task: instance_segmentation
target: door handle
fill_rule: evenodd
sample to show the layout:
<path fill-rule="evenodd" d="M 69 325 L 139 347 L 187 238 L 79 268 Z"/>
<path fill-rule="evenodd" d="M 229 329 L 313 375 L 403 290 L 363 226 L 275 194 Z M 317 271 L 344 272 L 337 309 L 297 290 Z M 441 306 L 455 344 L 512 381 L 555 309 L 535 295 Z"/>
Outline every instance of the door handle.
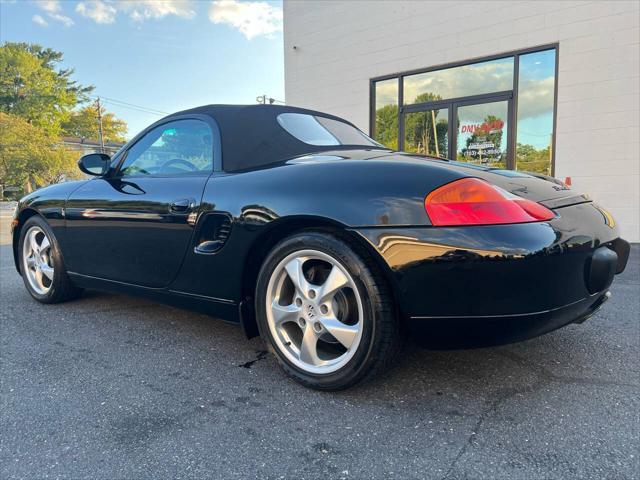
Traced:
<path fill-rule="evenodd" d="M 170 212 L 179 214 L 183 213 L 187 213 L 195 207 L 195 201 L 191 199 L 181 199 L 170 202 L 169 209 Z"/>

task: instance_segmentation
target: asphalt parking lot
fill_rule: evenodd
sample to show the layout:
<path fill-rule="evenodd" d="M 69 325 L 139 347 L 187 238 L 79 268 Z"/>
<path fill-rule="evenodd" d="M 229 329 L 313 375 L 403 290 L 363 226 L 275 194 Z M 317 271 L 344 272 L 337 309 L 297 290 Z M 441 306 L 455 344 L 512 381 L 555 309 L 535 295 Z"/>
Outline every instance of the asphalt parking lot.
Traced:
<path fill-rule="evenodd" d="M 239 328 L 201 315 L 128 297 L 90 291 L 77 302 L 43 307 L 30 298 L 13 266 L 8 238 L 8 216 L 2 219 L 0 337 L 0 478 L 138 479 L 177 478 L 280 478 L 313 479 L 427 478 L 431 479 L 640 478 L 640 419 L 640 250 L 634 245 L 630 266 L 612 287 L 613 297 L 600 313 L 583 325 L 573 325 L 537 339 L 504 347 L 462 351 L 425 351 L 409 344 L 399 367 L 378 381 L 341 393 L 318 393 L 288 381 L 257 339 L 247 341 Z"/>

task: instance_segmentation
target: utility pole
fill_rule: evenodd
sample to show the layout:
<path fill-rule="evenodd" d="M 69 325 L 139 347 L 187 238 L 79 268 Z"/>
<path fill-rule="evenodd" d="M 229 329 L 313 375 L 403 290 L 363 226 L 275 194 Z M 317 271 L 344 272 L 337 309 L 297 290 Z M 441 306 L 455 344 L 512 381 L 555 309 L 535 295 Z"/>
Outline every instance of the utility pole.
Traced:
<path fill-rule="evenodd" d="M 101 153 L 105 153 L 104 140 L 102 120 L 102 107 L 100 102 L 100 98 L 98 96 L 95 103 L 97 112 L 99 131 L 101 151 Z"/>
<path fill-rule="evenodd" d="M 266 104 L 267 102 L 271 105 L 278 101 L 273 98 L 269 97 L 265 94 L 257 97 L 256 98 L 257 103 L 262 104 Z M 283 103 L 285 102 L 281 102 L 279 103 Z"/>

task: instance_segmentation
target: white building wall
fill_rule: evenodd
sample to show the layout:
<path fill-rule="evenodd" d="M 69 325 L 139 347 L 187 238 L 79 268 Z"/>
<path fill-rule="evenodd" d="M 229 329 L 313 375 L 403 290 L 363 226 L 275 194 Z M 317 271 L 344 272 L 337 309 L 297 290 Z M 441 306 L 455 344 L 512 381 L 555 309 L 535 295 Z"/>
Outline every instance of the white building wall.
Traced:
<path fill-rule="evenodd" d="M 329 112 L 347 118 L 368 132 L 369 78 L 559 42 L 558 101 L 556 136 L 556 178 L 571 176 L 574 190 L 587 193 L 612 212 L 620 225 L 624 238 L 640 242 L 640 1 L 485 1 L 336 1 L 284 0 L 285 87 L 287 103 Z"/>

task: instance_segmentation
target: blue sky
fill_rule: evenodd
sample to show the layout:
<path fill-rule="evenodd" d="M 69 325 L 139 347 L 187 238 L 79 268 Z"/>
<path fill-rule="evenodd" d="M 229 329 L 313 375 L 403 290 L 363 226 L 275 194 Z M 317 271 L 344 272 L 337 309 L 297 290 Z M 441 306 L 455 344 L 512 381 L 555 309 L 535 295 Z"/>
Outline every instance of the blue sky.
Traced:
<path fill-rule="evenodd" d="M 0 41 L 17 41 L 35 43 L 64 52 L 64 66 L 75 68 L 74 78 L 83 84 L 96 85 L 94 94 L 105 98 L 105 107 L 129 123 L 129 137 L 162 116 L 122 105 L 122 102 L 142 107 L 146 110 L 169 113 L 198 105 L 213 103 L 255 103 L 257 96 L 263 94 L 284 101 L 284 70 L 281 2 L 221 0 L 158 0 L 0 1 Z"/>

